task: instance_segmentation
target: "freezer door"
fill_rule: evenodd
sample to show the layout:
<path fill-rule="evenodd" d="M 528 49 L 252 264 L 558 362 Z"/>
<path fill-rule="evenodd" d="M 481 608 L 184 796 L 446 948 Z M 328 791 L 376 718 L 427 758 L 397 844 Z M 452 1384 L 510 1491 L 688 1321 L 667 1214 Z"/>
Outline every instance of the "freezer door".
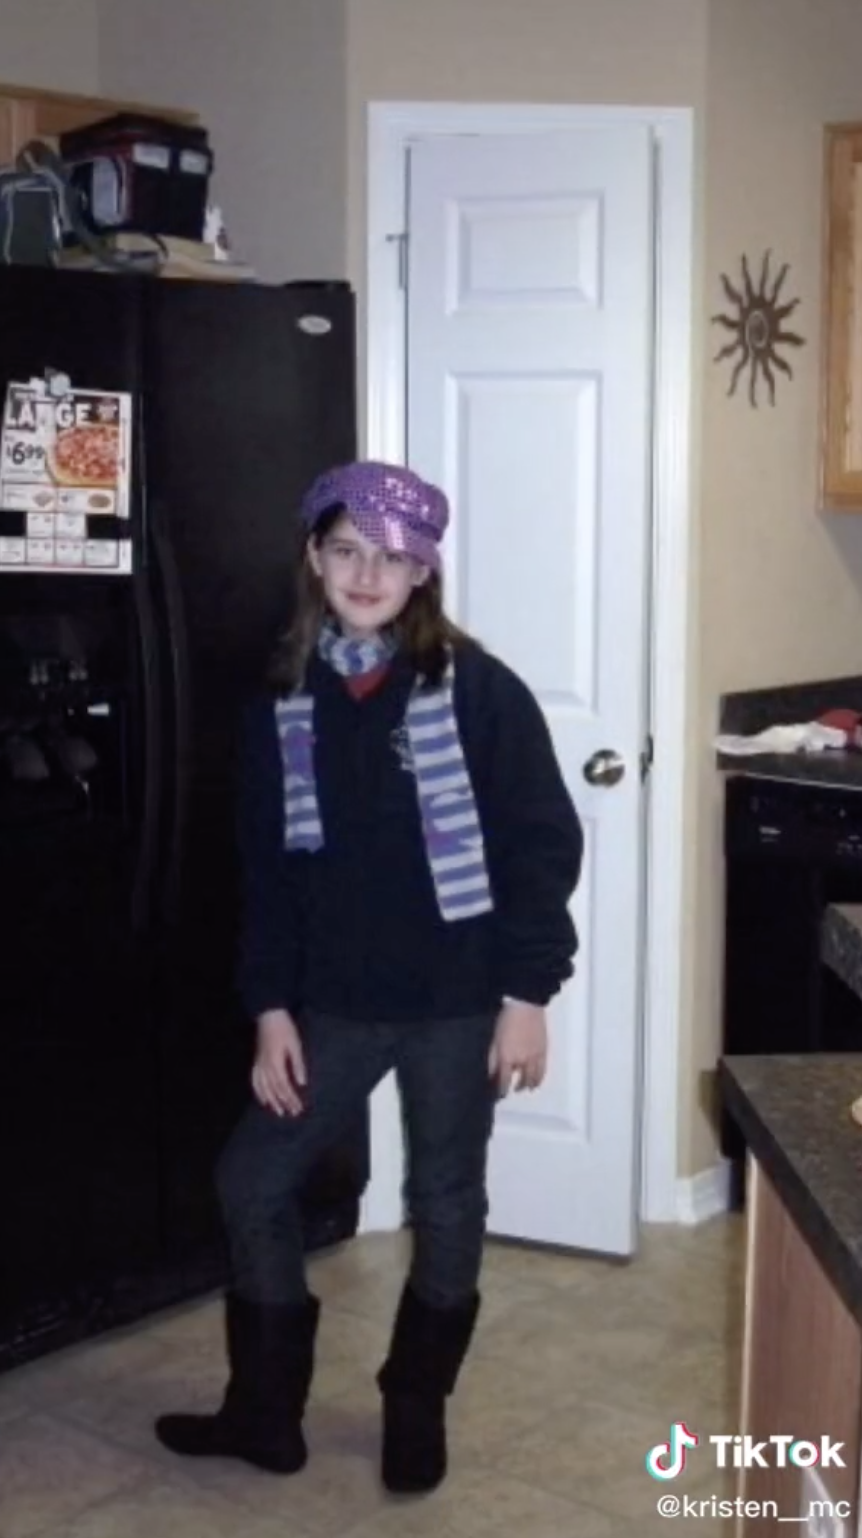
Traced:
<path fill-rule="evenodd" d="M 0 414 L 11 382 L 25 386 L 52 378 L 61 395 L 54 442 L 42 464 L 32 458 L 34 449 L 47 447 L 33 423 L 33 399 L 28 392 L 10 397 L 11 414 L 3 467 L 3 505 L 0 509 L 0 569 L 23 575 L 38 570 L 60 575 L 99 572 L 103 580 L 122 580 L 133 564 L 138 505 L 134 492 L 134 429 L 139 351 L 140 280 L 98 274 L 0 266 Z M 64 377 L 75 395 L 61 392 Z"/>
<path fill-rule="evenodd" d="M 156 848 L 158 684 L 145 617 L 143 573 L 110 581 L 94 574 L 0 574 L 0 888 L 2 892 L 0 997 L 0 1355 L 27 1350 L 27 1340 L 67 1339 L 115 1320 L 125 1306 L 128 1279 L 156 1263 L 158 1243 L 155 1046 L 149 1012 L 151 879 Z M 138 375 L 138 285 L 122 278 L 0 267 L 0 388 L 56 368 L 81 387 L 135 392 Z"/>
<path fill-rule="evenodd" d="M 152 709 L 131 585 L 86 578 L 0 576 L 0 947 L 0 1366 L 7 1352 L 26 1352 L 29 1341 L 62 1343 L 123 1316 L 129 1279 L 156 1265 L 158 1250 L 158 1202 L 156 1058 L 149 1008 L 150 944 L 147 903 L 152 794 L 147 772 L 151 744 L 143 740 Z"/>

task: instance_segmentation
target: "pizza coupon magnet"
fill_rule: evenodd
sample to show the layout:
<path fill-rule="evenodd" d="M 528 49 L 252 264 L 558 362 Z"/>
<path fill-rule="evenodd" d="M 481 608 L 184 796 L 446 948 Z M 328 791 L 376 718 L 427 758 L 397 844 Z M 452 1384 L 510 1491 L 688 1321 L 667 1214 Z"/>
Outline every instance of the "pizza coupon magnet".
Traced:
<path fill-rule="evenodd" d="M 27 565 L 45 569 L 87 569 L 126 571 L 130 569 L 130 539 L 115 521 L 129 519 L 131 397 L 126 393 L 71 389 L 58 393 L 46 382 L 35 380 L 27 384 L 12 383 L 7 388 L 0 444 L 0 515 L 5 525 L 16 514 L 22 527 L 13 532 L 26 539 Z"/>

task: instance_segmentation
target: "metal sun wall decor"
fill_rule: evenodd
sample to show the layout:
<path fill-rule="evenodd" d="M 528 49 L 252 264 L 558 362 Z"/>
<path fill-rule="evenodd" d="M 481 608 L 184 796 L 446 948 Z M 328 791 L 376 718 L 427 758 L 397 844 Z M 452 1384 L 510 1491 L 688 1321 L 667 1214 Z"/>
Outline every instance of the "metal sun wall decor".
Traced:
<path fill-rule="evenodd" d="M 774 277 L 770 275 L 771 251 L 767 251 L 763 258 L 758 286 L 753 285 L 747 256 L 741 258 L 742 282 L 737 288 L 725 274 L 721 274 L 722 287 L 732 309 L 731 313 L 713 315 L 712 322 L 733 333 L 733 340 L 716 352 L 713 362 L 736 358 L 727 395 L 734 395 L 739 379 L 747 368 L 749 375 L 749 399 L 752 407 L 758 407 L 757 390 L 761 375 L 769 391 L 770 404 L 775 405 L 776 369 L 792 379 L 793 371 L 778 349 L 804 346 L 804 338 L 784 328 L 784 323 L 800 304 L 799 298 L 779 304 L 779 296 L 789 269 L 788 264 L 783 264 Z"/>

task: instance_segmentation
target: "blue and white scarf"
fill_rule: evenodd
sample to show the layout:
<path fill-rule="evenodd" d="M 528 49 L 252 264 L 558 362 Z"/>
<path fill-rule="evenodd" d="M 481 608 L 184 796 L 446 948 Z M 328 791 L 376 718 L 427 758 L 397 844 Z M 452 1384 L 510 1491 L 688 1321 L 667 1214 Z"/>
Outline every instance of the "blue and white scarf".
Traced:
<path fill-rule="evenodd" d="M 481 827 L 456 720 L 453 695 L 454 670 L 451 661 L 439 686 L 432 687 L 417 679 L 408 704 L 405 722 L 426 850 L 440 911 L 445 921 L 460 920 L 491 912 L 493 903 Z M 317 852 L 325 846 L 317 792 L 314 758 L 314 697 L 301 689 L 274 704 L 283 766 L 285 849 Z M 322 630 L 318 650 L 326 662 L 342 676 L 363 676 L 392 658 L 396 647 L 389 636 L 358 642 L 344 637 L 329 623 Z"/>

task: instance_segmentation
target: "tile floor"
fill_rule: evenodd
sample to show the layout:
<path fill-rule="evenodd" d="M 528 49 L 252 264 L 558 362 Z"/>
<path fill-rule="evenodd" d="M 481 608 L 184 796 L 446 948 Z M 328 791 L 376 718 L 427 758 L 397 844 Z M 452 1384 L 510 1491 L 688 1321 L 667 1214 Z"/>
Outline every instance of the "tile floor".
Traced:
<path fill-rule="evenodd" d="M 654 1511 L 660 1488 L 645 1475 L 643 1456 L 677 1418 L 704 1433 L 736 1430 L 744 1220 L 728 1215 L 694 1230 L 648 1230 L 639 1259 L 627 1266 L 488 1243 L 483 1281 L 485 1304 L 472 1351 L 450 1410 L 450 1476 L 431 1498 L 395 1502 L 379 1489 L 376 1472 L 378 1405 L 373 1376 L 384 1351 L 407 1252 L 403 1236 L 364 1236 L 342 1251 L 312 1259 L 312 1284 L 324 1301 L 314 1396 L 308 1419 L 311 1461 L 300 1475 L 284 1480 L 233 1464 L 187 1464 L 162 1451 L 149 1430 L 154 1415 L 165 1408 L 212 1406 L 224 1381 L 218 1300 L 192 1305 L 0 1377 L 0 1535 L 4 1538 L 385 1538 L 636 1538 L 692 1532 L 703 1538 L 732 1532 L 732 1520 L 711 1515 L 668 1523 Z M 696 1454 L 680 1485 L 704 1500 L 729 1493 Z"/>

